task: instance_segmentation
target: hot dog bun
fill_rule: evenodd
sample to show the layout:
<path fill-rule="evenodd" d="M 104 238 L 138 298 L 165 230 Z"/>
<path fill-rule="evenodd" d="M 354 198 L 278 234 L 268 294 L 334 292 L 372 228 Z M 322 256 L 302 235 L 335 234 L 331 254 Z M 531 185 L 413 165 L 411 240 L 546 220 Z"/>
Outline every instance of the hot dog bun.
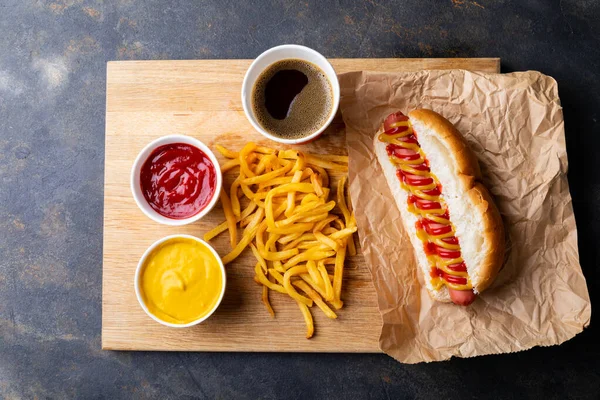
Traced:
<path fill-rule="evenodd" d="M 502 265 L 505 247 L 503 222 L 490 194 L 480 181 L 481 173 L 477 159 L 458 130 L 446 119 L 431 110 L 419 109 L 409 113 L 408 118 L 414 130 L 418 143 L 428 162 L 431 173 L 437 178 L 442 188 L 441 198 L 445 204 L 459 242 L 463 258 L 474 294 L 483 292 L 493 281 Z M 426 255 L 423 242 L 417 235 L 417 224 L 419 217 L 408 210 L 407 203 L 410 194 L 401 184 L 397 174 L 397 167 L 391 162 L 386 148 L 387 144 L 378 139 L 385 129 L 383 123 L 374 140 L 375 152 L 401 215 L 406 230 L 413 246 L 417 261 L 423 272 L 427 288 L 434 299 L 443 302 L 453 301 L 458 304 L 467 304 L 473 300 L 468 300 L 468 293 L 451 289 L 444 285 L 437 289 L 432 285 L 431 270 L 431 262 Z"/>

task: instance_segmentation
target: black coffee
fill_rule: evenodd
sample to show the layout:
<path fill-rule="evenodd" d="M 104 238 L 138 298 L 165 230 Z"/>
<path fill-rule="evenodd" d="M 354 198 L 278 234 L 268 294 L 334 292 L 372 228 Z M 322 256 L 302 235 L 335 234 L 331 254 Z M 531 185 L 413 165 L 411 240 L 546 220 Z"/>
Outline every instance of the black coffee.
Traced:
<path fill-rule="evenodd" d="M 260 125 L 268 132 L 279 137 L 289 139 L 305 137 L 322 127 L 332 113 L 333 97 L 331 85 L 324 72 L 317 66 L 309 62 L 297 59 L 287 59 L 275 63 L 268 67 L 258 78 L 253 89 L 252 100 L 254 113 Z"/>

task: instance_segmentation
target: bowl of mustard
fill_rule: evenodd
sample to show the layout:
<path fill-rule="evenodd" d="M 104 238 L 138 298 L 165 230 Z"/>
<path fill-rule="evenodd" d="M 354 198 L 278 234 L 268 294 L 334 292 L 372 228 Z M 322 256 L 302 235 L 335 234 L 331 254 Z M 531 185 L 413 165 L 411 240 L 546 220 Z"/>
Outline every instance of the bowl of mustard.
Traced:
<path fill-rule="evenodd" d="M 142 256 L 136 269 L 134 285 L 137 298 L 142 308 L 152 319 L 166 326 L 181 328 L 188 327 L 201 323 L 212 315 L 221 302 L 225 292 L 226 282 L 225 268 L 218 254 L 207 242 L 190 235 L 173 235 L 162 238 L 150 246 Z"/>

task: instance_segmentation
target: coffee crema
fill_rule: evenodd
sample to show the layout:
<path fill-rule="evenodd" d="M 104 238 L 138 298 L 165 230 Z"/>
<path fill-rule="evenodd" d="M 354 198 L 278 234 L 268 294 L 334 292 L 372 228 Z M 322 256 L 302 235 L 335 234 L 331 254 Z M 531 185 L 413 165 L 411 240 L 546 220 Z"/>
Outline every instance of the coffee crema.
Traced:
<path fill-rule="evenodd" d="M 295 139 L 308 136 L 321 128 L 327 121 L 332 111 L 333 103 L 333 92 L 331 84 L 323 71 L 317 66 L 307 61 L 296 59 L 286 59 L 274 63 L 265 69 L 258 78 L 254 86 L 252 94 L 252 105 L 255 116 L 259 123 L 266 131 L 275 136 L 286 139 Z"/>

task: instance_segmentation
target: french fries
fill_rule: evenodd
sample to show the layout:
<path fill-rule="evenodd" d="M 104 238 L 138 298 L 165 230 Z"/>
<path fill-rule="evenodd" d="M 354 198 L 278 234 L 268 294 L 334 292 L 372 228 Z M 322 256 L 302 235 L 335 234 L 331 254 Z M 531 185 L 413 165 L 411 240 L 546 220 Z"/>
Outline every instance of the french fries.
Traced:
<path fill-rule="evenodd" d="M 236 216 L 235 217 L 231 202 L 225 191 L 226 190 L 222 190 L 220 195 L 220 199 L 223 206 L 224 211 L 228 228 L 230 235 L 230 244 L 232 249 L 236 247 L 237 243 Z"/>
<path fill-rule="evenodd" d="M 222 189 L 221 198 L 226 220 L 204 235 L 207 242 L 225 231 L 229 231 L 231 251 L 222 258 L 224 264 L 232 263 L 248 246 L 256 259 L 254 280 L 262 286 L 261 299 L 270 314 L 276 316 L 269 299 L 269 291 L 286 294 L 298 304 L 307 326 L 307 338 L 313 337 L 314 323 L 310 308 L 316 305 L 329 318 L 334 319 L 338 316 L 332 309 L 339 310 L 343 304 L 341 299 L 345 254 L 356 255 L 353 236 L 356 231 L 356 223 L 349 200 L 345 195 L 346 177 L 342 178 L 338 184 L 335 200 L 329 200 L 331 180 L 328 171 L 348 172 L 348 156 L 306 154 L 296 150 L 276 150 L 249 142 L 237 153 L 217 144 L 216 149 L 227 159 L 222 168 L 224 172 L 240 171 L 229 190 Z M 237 228 L 245 228 L 240 239 L 237 233 Z M 342 215 L 332 214 L 337 205 Z"/>

